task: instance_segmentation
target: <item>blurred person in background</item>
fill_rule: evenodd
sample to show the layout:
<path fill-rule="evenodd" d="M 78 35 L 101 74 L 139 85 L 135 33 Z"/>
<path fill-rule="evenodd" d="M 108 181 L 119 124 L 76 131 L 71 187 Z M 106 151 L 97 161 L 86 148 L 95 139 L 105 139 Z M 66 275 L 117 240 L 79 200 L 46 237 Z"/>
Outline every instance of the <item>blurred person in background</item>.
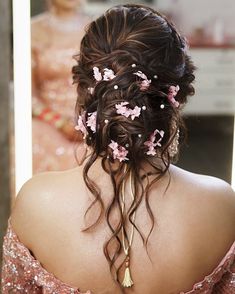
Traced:
<path fill-rule="evenodd" d="M 32 91 L 33 101 L 32 105 L 33 121 L 33 169 L 34 173 L 45 171 L 58 170 L 62 170 L 74 167 L 76 164 L 74 153 L 74 141 L 78 139 L 74 129 L 73 111 L 76 100 L 76 90 L 72 84 L 71 72 L 71 68 L 74 63 L 73 55 L 78 52 L 80 41 L 84 33 L 84 27 L 89 22 L 88 17 L 83 14 L 81 4 L 79 0 L 50 0 L 48 3 L 48 10 L 32 19 L 31 29 L 32 49 Z"/>

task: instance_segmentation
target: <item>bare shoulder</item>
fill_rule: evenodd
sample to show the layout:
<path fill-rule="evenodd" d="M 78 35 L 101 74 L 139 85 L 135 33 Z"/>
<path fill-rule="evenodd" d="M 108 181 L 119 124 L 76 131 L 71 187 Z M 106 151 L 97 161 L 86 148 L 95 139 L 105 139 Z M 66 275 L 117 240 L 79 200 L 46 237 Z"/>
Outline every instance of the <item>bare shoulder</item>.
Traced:
<path fill-rule="evenodd" d="M 185 216 L 186 222 L 190 223 L 189 230 L 189 238 L 196 244 L 200 243 L 200 246 L 204 247 L 205 250 L 212 251 L 218 249 L 217 254 L 225 252 L 235 240 L 235 194 L 231 186 L 227 182 L 215 177 L 197 174 L 186 171 L 177 167 L 171 167 L 172 180 L 174 184 L 173 186 L 182 201 L 182 206 L 185 212 Z M 214 246 L 215 243 L 218 247 Z"/>
<path fill-rule="evenodd" d="M 78 169 L 71 170 L 60 172 L 47 172 L 36 175 L 29 180 L 24 184 L 16 197 L 11 216 L 11 223 L 15 232 L 16 232 L 22 242 L 30 248 L 35 235 L 43 231 L 50 229 L 50 224 L 54 223 L 62 217 L 61 212 L 65 210 L 66 206 L 65 203 L 71 204 L 68 195 L 75 195 L 76 183 L 79 187 L 79 182 Z"/>

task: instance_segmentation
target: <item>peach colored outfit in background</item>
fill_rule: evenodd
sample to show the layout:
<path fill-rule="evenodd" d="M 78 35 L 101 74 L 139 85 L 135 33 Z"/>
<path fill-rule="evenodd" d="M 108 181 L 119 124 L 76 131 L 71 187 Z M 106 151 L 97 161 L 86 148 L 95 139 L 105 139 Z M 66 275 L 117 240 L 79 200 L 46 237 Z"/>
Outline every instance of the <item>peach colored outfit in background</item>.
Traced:
<path fill-rule="evenodd" d="M 72 85 L 72 75 L 71 70 L 75 62 L 73 55 L 78 54 L 81 40 L 84 33 L 84 27 L 88 22 L 88 18 L 79 14 L 73 21 L 61 21 L 49 13 L 45 13 L 33 18 L 32 25 L 32 49 L 33 101 L 33 109 L 43 109 L 48 108 L 58 113 L 63 117 L 71 120 L 74 124 L 74 109 L 77 96 L 75 86 Z M 55 170 L 63 170 L 75 167 L 76 163 L 74 155 L 75 143 L 69 140 L 55 127 L 34 117 L 33 120 L 33 167 L 34 173 Z"/>

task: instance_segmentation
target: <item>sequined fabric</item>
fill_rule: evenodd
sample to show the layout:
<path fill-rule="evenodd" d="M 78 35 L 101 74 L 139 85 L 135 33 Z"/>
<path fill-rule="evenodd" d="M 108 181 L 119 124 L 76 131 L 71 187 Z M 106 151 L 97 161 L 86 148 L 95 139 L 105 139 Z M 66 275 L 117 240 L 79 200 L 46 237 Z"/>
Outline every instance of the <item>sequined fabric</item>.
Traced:
<path fill-rule="evenodd" d="M 38 260 L 36 260 L 28 248 L 20 242 L 11 225 L 10 221 L 8 221 L 8 226 L 6 234 L 4 238 L 3 249 L 2 283 L 2 294 L 13 293 L 30 293 L 34 294 L 38 293 L 51 294 L 67 294 L 71 293 L 80 294 L 92 294 L 89 290 L 85 293 L 79 292 L 79 289 L 74 288 L 62 282 L 51 273 L 47 272 L 42 266 Z M 206 276 L 202 281 L 195 284 L 192 290 L 185 292 L 180 292 L 179 294 L 229 294 L 235 294 L 235 241 L 220 263 L 211 274 Z"/>
<path fill-rule="evenodd" d="M 33 79 L 32 86 L 32 106 L 35 112 L 45 108 L 49 108 L 74 123 L 74 111 L 77 95 L 75 85 L 72 84 L 72 66 L 76 63 L 73 58 L 79 51 L 80 41 L 84 33 L 84 27 L 88 21 L 87 17 L 80 15 L 78 17 L 80 25 L 76 21 L 74 30 L 65 31 L 51 22 L 51 18 L 49 13 L 45 13 L 33 19 L 32 34 L 32 75 Z M 63 170 L 72 168 L 76 166 L 76 162 L 74 154 L 75 144 L 67 139 L 64 134 L 55 127 L 36 118 L 33 118 L 33 167 L 34 173 L 46 171 Z"/>
<path fill-rule="evenodd" d="M 39 261 L 34 258 L 29 249 L 22 244 L 19 240 L 17 236 L 14 232 L 11 226 L 10 222 L 8 222 L 8 228 L 6 234 L 4 238 L 3 247 L 2 281 L 1 285 L 2 289 L 2 294 L 17 293 L 24 293 L 37 294 L 41 293 L 46 294 L 91 294 L 90 290 L 86 292 L 81 292 L 77 289 L 70 286 L 57 279 L 53 274 L 46 271 L 42 266 Z"/>

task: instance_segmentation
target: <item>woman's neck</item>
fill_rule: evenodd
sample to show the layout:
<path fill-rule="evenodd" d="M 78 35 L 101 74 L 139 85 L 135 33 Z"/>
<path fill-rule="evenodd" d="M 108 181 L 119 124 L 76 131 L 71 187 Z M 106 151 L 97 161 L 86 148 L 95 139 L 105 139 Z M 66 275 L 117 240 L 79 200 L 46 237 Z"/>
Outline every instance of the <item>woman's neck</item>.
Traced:
<path fill-rule="evenodd" d="M 64 9 L 57 7 L 52 7 L 50 10 L 50 12 L 54 17 L 63 21 L 74 19 L 77 15 L 78 14 L 78 10 L 76 9 Z"/>

